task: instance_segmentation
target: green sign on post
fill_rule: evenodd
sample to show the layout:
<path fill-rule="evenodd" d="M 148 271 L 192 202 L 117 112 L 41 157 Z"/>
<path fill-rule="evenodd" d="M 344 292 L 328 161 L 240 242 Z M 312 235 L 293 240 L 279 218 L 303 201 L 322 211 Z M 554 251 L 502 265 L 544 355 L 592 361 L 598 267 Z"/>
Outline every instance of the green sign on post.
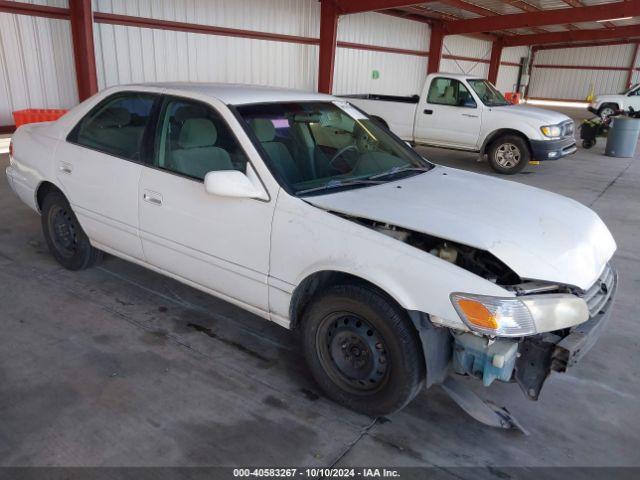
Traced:
<path fill-rule="evenodd" d="M 380 75 L 379 71 L 377 70 L 373 70 L 372 73 L 372 79 L 377 80 L 375 79 L 379 79 Z"/>

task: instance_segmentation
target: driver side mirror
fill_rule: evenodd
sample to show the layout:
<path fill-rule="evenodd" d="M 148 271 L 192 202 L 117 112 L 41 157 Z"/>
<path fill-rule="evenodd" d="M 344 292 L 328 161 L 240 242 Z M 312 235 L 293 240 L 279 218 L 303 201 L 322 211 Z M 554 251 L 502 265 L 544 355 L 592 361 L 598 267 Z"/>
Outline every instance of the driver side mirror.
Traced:
<path fill-rule="evenodd" d="M 220 171 L 211 171 L 206 174 L 204 180 L 205 191 L 209 194 L 223 197 L 242 198 L 268 200 L 267 195 L 261 187 L 256 187 L 252 181 L 242 172 L 235 170 L 222 170 Z"/>

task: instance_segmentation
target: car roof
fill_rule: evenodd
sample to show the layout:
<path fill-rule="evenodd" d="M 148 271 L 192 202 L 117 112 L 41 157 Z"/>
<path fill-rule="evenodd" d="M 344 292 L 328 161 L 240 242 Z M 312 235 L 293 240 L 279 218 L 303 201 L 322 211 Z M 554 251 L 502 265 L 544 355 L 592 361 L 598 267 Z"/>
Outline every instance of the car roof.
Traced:
<path fill-rule="evenodd" d="M 122 89 L 141 87 L 149 87 L 165 89 L 208 96 L 218 99 L 226 104 L 235 105 L 258 103 L 294 101 L 332 101 L 337 99 L 330 95 L 292 89 L 253 85 L 214 83 L 184 82 L 164 82 L 160 83 L 147 83 L 132 85 L 122 85 L 117 88 Z"/>
<path fill-rule="evenodd" d="M 430 74 L 437 77 L 441 76 L 453 78 L 458 79 L 483 79 L 485 78 L 481 75 L 475 75 L 458 73 L 438 72 L 436 73 Z"/>

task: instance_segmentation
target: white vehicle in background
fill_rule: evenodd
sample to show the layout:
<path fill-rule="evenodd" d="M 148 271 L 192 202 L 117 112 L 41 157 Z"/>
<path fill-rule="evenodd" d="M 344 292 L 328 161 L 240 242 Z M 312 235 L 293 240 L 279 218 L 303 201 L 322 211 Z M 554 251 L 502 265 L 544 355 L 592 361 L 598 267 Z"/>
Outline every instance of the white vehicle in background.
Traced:
<path fill-rule="evenodd" d="M 468 75 L 441 73 L 427 75 L 422 94 L 406 97 L 367 94 L 343 96 L 349 101 L 380 121 L 402 139 L 417 144 L 477 152 L 488 157 L 489 164 L 497 173 L 512 174 L 519 172 L 532 160 L 555 160 L 576 152 L 576 143 L 574 137 L 574 122 L 566 115 L 548 110 L 521 105 L 512 105 L 487 80 Z"/>
<path fill-rule="evenodd" d="M 80 104 L 54 123 L 24 125 L 14 134 L 7 174 L 10 185 L 22 201 L 40 214 L 44 237 L 55 259 L 73 271 L 95 265 L 104 250 L 226 300 L 286 328 L 301 330 L 305 356 L 312 374 L 327 396 L 355 410 L 370 415 L 385 415 L 404 407 L 425 386 L 441 384 L 472 416 L 500 428 L 517 425 L 505 410 L 491 407 L 453 380 L 452 373 L 474 376 L 488 386 L 495 380 L 518 382 L 528 398 L 536 400 L 550 371 L 564 371 L 585 354 L 606 325 L 618 280 L 609 262 L 617 246 L 606 226 L 592 210 L 570 199 L 524 185 L 431 164 L 393 134 L 343 100 L 328 95 L 253 87 L 197 84 L 159 84 L 113 87 Z"/>
<path fill-rule="evenodd" d="M 633 85 L 621 93 L 620 94 L 598 95 L 595 98 L 589 105 L 589 110 L 604 118 L 611 116 L 622 110 L 627 111 L 631 108 L 636 111 L 640 111 L 640 83 Z"/>

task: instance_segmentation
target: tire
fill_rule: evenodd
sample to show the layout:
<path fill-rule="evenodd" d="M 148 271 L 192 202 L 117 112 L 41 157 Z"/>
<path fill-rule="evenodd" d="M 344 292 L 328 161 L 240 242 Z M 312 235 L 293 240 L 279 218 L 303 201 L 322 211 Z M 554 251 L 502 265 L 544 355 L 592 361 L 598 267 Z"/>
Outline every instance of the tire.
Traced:
<path fill-rule="evenodd" d="M 389 125 L 388 124 L 385 120 L 378 116 L 372 116 L 370 117 L 373 122 L 377 123 L 381 126 L 387 129 L 389 129 Z"/>
<path fill-rule="evenodd" d="M 421 346 L 414 328 L 404 311 L 374 288 L 356 284 L 335 285 L 315 299 L 307 309 L 302 320 L 303 345 L 306 361 L 316 381 L 328 397 L 354 411 L 371 416 L 387 415 L 401 409 L 415 397 L 425 380 L 425 364 Z"/>
<path fill-rule="evenodd" d="M 605 119 L 614 114 L 619 108 L 617 104 L 608 103 L 604 103 L 598 110 L 598 115 L 599 115 L 601 119 Z"/>
<path fill-rule="evenodd" d="M 68 202 L 62 193 L 58 191 L 50 191 L 43 200 L 41 220 L 44 237 L 50 251 L 56 260 L 65 268 L 71 270 L 80 270 L 85 269 L 97 263 L 102 257 L 102 252 L 91 246 L 88 238 L 82 229 Z"/>
<path fill-rule="evenodd" d="M 594 139 L 590 139 L 588 140 L 586 139 L 582 141 L 582 144 L 583 148 L 588 149 L 592 148 L 596 143 L 596 140 Z"/>
<path fill-rule="evenodd" d="M 491 143 L 488 152 L 488 158 L 490 166 L 495 172 L 509 175 L 518 173 L 524 169 L 531 159 L 531 155 L 529 147 L 527 143 L 522 137 L 515 135 L 504 135 L 499 137 Z"/>

